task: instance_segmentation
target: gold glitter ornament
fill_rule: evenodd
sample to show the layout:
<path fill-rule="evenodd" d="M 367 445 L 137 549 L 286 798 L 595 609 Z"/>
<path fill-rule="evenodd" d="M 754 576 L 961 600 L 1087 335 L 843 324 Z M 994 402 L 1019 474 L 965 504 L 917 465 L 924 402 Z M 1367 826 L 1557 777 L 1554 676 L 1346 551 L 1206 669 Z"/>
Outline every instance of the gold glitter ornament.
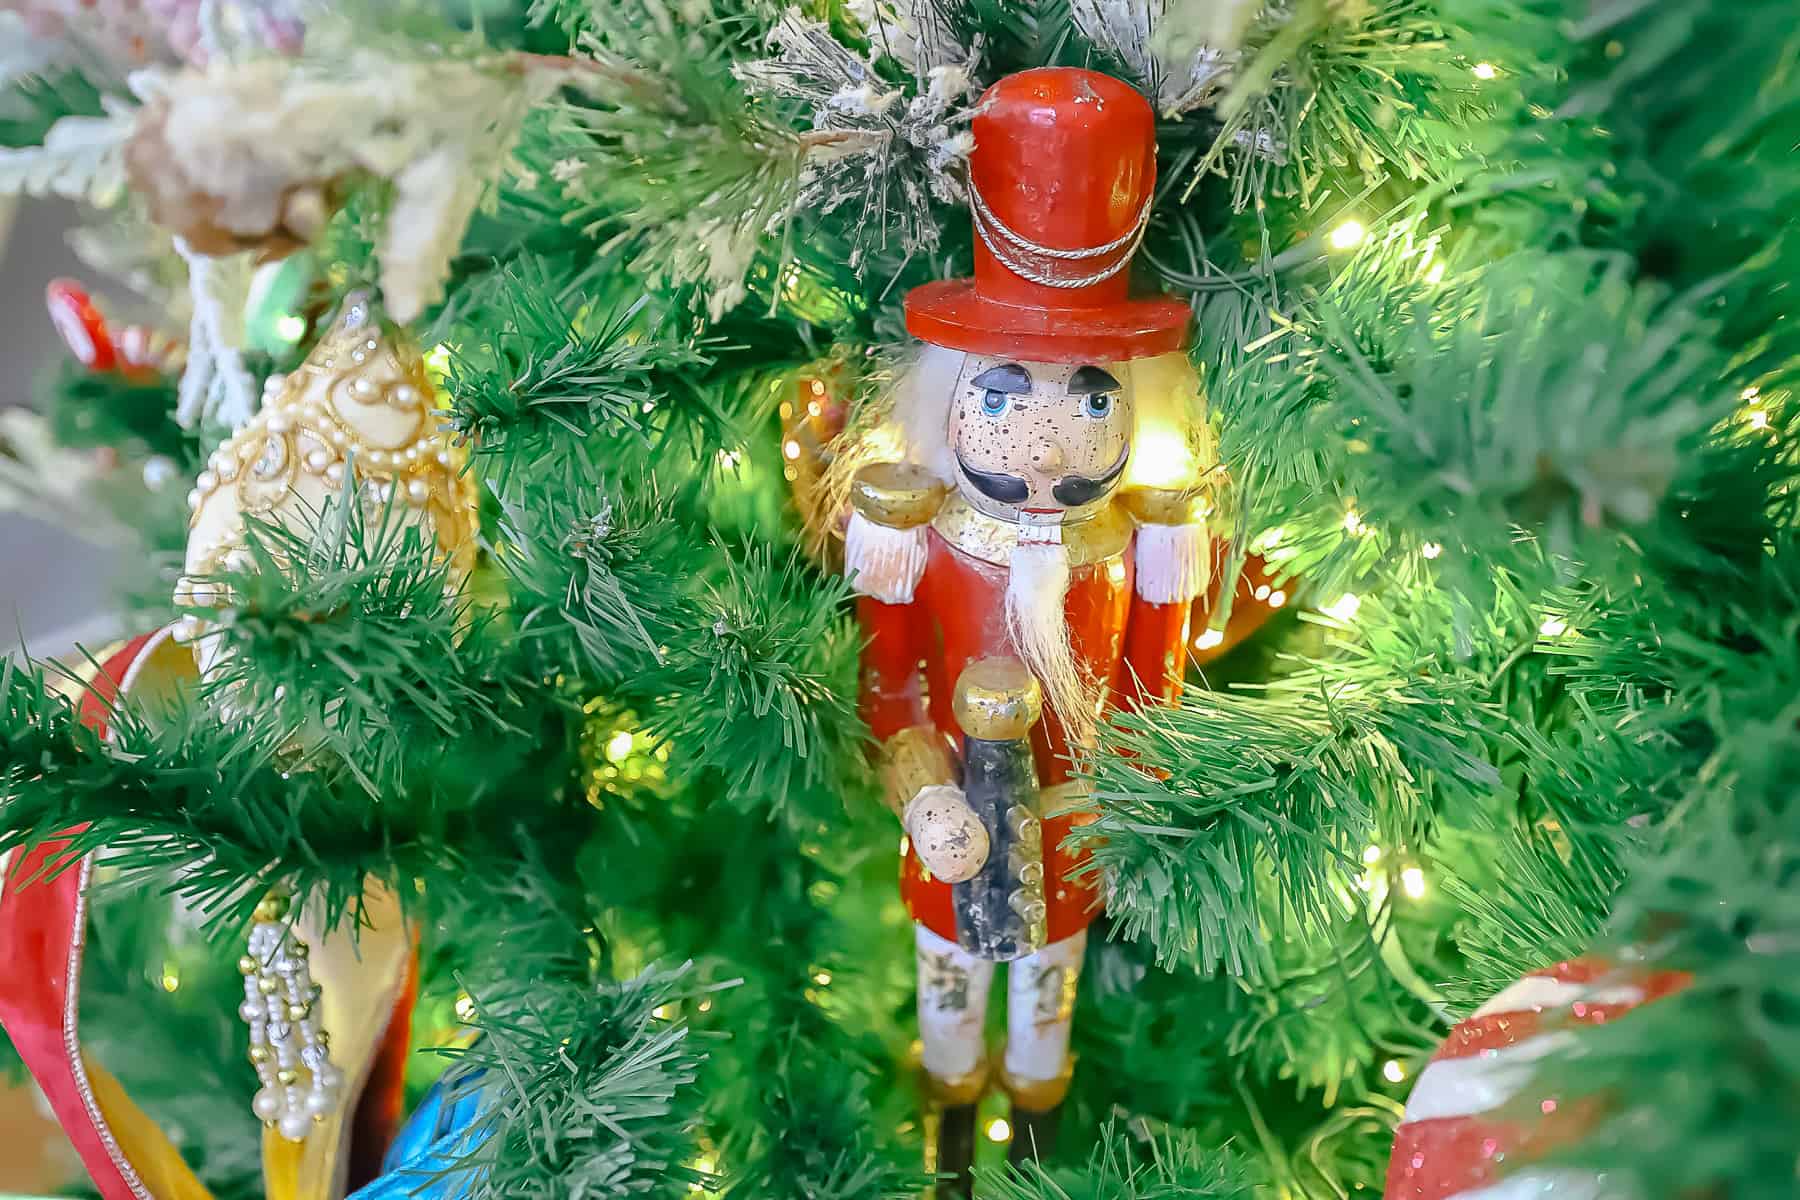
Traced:
<path fill-rule="evenodd" d="M 301 532 L 343 493 L 347 476 L 372 528 L 391 506 L 391 519 L 418 525 L 451 565 L 451 585 L 459 587 L 473 565 L 478 505 L 474 482 L 463 473 L 466 454 L 450 440 L 423 357 L 402 331 L 383 324 L 366 298 L 353 296 L 325 335 L 293 374 L 269 378 L 262 411 L 214 450 L 188 498 L 192 512 L 183 576 L 175 594 L 178 605 L 207 608 L 227 602 L 208 577 L 247 562 L 245 515 Z M 178 636 L 193 644 L 203 677 L 218 667 L 218 639 L 202 637 L 204 621 L 189 615 L 178 629 Z"/>

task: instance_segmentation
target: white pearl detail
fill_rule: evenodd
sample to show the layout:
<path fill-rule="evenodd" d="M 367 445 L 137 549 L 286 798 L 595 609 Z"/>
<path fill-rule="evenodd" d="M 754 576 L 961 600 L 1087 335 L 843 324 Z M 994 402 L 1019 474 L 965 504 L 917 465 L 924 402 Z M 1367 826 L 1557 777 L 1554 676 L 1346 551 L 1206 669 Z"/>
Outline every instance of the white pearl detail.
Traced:
<path fill-rule="evenodd" d="M 275 1121 L 281 1114 L 281 1096 L 271 1088 L 259 1089 L 253 1098 L 252 1109 L 257 1118 L 265 1123 Z"/>
<path fill-rule="evenodd" d="M 323 472 L 330 463 L 330 457 L 324 450 L 316 450 L 309 453 L 305 460 L 305 465 L 308 471 L 315 474 Z"/>
<path fill-rule="evenodd" d="M 426 482 L 421 479 L 411 479 L 406 486 L 407 499 L 416 505 L 423 505 L 429 499 L 430 491 Z"/>
<path fill-rule="evenodd" d="M 344 476 L 344 468 L 342 463 L 334 462 L 325 467 L 325 476 L 328 481 L 334 484 L 340 483 Z"/>
<path fill-rule="evenodd" d="M 251 1060 L 261 1086 L 252 1103 L 257 1118 L 274 1126 L 288 1141 L 303 1141 L 314 1124 L 334 1109 L 343 1086 L 343 1073 L 332 1065 L 316 1011 L 321 992 L 310 975 L 310 953 L 292 934 L 286 905 L 263 905 L 250 931 L 244 961 L 244 1000 L 238 1011 L 249 1027 Z"/>

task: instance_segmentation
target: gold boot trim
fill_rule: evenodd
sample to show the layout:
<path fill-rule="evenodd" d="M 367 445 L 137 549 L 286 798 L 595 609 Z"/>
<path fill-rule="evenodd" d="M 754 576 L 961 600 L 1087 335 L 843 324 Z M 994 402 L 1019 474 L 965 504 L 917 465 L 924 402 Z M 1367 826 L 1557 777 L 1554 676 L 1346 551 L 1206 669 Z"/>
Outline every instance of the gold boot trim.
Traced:
<path fill-rule="evenodd" d="M 977 1103 L 986 1091 L 990 1065 L 984 1061 L 964 1075 L 946 1078 L 927 1072 L 928 1090 L 932 1100 L 947 1108 Z"/>
<path fill-rule="evenodd" d="M 1032 1080 L 1015 1077 L 1006 1069 L 1003 1054 L 997 1072 L 999 1085 L 1018 1109 L 1034 1112 L 1045 1112 L 1055 1108 L 1062 1103 L 1068 1092 L 1074 1067 L 1074 1054 L 1069 1054 L 1056 1077 L 1045 1080 Z"/>

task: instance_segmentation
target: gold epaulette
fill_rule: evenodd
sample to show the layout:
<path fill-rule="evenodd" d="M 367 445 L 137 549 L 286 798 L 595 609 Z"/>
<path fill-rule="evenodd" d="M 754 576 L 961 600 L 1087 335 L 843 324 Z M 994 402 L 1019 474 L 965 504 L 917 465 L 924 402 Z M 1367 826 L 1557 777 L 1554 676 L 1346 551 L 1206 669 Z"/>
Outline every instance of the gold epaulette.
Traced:
<path fill-rule="evenodd" d="M 1118 499 L 1137 525 L 1181 525 L 1205 523 L 1214 511 L 1211 488 L 1200 486 L 1174 487 L 1134 486 L 1123 490 Z"/>
<path fill-rule="evenodd" d="M 867 521 L 886 528 L 904 530 L 918 527 L 930 522 L 942 505 L 949 490 L 943 482 L 924 468 L 914 464 L 902 462 L 881 462 L 867 465 L 857 470 L 852 481 L 851 499 L 854 509 Z"/>

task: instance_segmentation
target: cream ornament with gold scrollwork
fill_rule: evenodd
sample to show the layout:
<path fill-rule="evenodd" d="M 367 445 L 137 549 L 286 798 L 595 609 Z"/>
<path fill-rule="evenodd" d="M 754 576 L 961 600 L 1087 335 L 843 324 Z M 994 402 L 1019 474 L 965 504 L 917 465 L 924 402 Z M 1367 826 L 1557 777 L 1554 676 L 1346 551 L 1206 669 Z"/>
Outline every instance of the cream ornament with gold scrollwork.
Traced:
<path fill-rule="evenodd" d="M 474 563 L 478 522 L 477 487 L 464 470 L 467 453 L 453 441 L 424 359 L 405 332 L 384 322 L 366 298 L 354 295 L 298 368 L 268 381 L 262 410 L 215 449 L 190 495 L 190 533 L 177 603 L 189 609 L 175 634 L 190 645 L 203 682 L 221 680 L 230 651 L 206 613 L 232 604 L 219 573 L 250 566 L 246 519 L 253 518 L 305 538 L 336 504 L 358 504 L 367 530 L 400 523 L 420 530 L 425 549 L 448 563 L 448 587 L 460 590 Z M 328 1200 L 341 1194 L 351 1134 L 348 1119 L 383 1043 L 405 1037 L 404 1025 L 388 1027 L 405 1010 L 413 938 L 394 895 L 371 879 L 363 902 L 379 914 L 357 936 L 323 927 L 305 896 L 289 896 L 278 887 L 259 907 L 245 959 L 245 1001 L 240 1011 L 250 1030 L 250 1057 L 261 1084 L 254 1109 L 265 1124 L 264 1168 L 269 1197 L 284 1200 Z M 212 701 L 227 713 L 231 696 L 214 693 Z"/>
<path fill-rule="evenodd" d="M 372 529 L 387 510 L 395 520 L 419 524 L 450 564 L 453 586 L 467 576 L 474 559 L 477 504 L 474 482 L 463 471 L 466 457 L 447 432 L 424 360 L 401 332 L 385 328 L 366 299 L 352 297 L 333 326 L 291 375 L 269 377 L 262 411 L 214 450 L 189 497 L 192 513 L 183 576 L 176 593 L 177 604 L 207 609 L 228 602 L 210 579 L 223 569 L 245 564 L 245 516 L 302 532 L 341 495 L 348 475 Z M 206 622 L 192 614 L 183 620 L 177 634 L 193 645 L 203 677 L 213 675 L 219 664 L 219 639 L 202 636 Z"/>

